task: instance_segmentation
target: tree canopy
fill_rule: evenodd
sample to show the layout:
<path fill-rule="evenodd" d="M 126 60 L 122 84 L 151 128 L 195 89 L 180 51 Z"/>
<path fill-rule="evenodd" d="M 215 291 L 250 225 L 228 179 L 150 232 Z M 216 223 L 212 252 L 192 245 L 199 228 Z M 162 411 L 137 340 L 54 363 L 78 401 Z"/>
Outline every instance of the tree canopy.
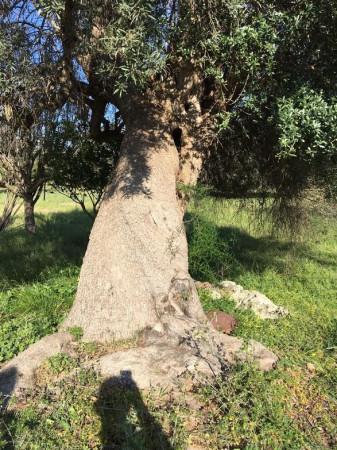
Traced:
<path fill-rule="evenodd" d="M 336 120 L 335 82 L 337 69 L 336 30 L 337 7 L 333 1 L 271 1 L 209 0 L 195 2 L 190 0 L 92 1 L 60 0 L 24 1 L 2 0 L 1 6 L 0 47 L 1 119 L 15 128 L 30 127 L 44 111 L 62 108 L 66 102 L 82 100 L 91 110 L 88 120 L 92 137 L 99 142 L 116 140 L 116 134 L 104 127 L 106 106 L 111 103 L 120 108 L 125 122 L 129 110 L 144 102 L 155 105 L 167 100 L 171 104 L 169 117 L 165 119 L 172 130 L 179 129 L 183 140 L 189 134 L 196 136 L 198 151 L 216 164 L 208 164 L 207 182 L 226 185 L 225 169 L 229 178 L 230 162 L 243 160 L 241 179 L 254 172 L 256 186 L 277 191 L 284 198 L 296 195 L 310 183 L 335 184 L 336 164 Z M 239 185 L 234 181 L 232 188 Z"/>

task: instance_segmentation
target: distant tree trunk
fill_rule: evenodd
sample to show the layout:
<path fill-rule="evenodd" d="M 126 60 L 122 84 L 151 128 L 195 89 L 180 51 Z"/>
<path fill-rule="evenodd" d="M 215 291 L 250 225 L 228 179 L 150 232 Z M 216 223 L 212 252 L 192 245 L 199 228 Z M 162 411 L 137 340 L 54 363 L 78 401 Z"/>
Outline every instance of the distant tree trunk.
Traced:
<path fill-rule="evenodd" d="M 35 208 L 35 203 L 33 195 L 29 193 L 28 193 L 24 195 L 24 213 L 25 229 L 28 233 L 33 234 L 35 234 L 36 230 L 35 215 L 34 206 Z"/>
<path fill-rule="evenodd" d="M 205 318 L 195 287 L 188 270 L 188 250 L 182 211 L 177 197 L 176 186 L 179 176 L 179 155 L 170 129 L 165 122 L 165 118 L 158 118 L 154 113 L 150 118 L 147 110 L 126 122 L 127 131 L 122 144 L 121 157 L 117 166 L 113 184 L 108 188 L 95 221 L 81 271 L 76 299 L 68 317 L 63 325 L 64 329 L 75 326 L 82 327 L 85 340 L 108 341 L 113 339 L 132 338 L 145 329 L 154 329 L 161 332 L 165 329 L 165 317 L 176 314 L 183 315 L 199 320 L 204 320 Z"/>

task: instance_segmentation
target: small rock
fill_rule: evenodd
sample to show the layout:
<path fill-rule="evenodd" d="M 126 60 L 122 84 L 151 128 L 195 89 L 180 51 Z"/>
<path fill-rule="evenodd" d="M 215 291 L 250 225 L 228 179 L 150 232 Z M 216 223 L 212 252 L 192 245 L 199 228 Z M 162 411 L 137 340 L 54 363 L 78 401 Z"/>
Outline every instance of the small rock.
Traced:
<path fill-rule="evenodd" d="M 210 283 L 209 282 L 205 282 L 195 281 L 195 285 L 198 289 L 202 289 L 208 291 L 209 295 L 214 299 L 221 299 L 223 296 L 223 292 L 220 291 L 222 290 L 214 286 Z"/>
<path fill-rule="evenodd" d="M 230 364 L 234 364 L 238 362 L 245 362 L 254 363 L 261 371 L 269 371 L 276 367 L 278 360 L 277 355 L 271 351 L 262 344 L 252 339 L 246 344 L 243 340 L 237 337 L 225 335 L 222 335 L 223 347 L 226 354 L 226 358 Z"/>
<path fill-rule="evenodd" d="M 236 319 L 231 315 L 218 310 L 214 310 L 207 313 L 207 316 L 209 320 L 212 325 L 217 331 L 222 332 L 226 334 L 231 334 L 231 333 L 234 329 L 236 327 L 237 323 Z"/>
<path fill-rule="evenodd" d="M 234 282 L 227 280 L 225 280 L 221 282 L 220 285 L 222 288 L 230 293 L 230 292 L 234 292 L 238 291 L 243 290 L 242 286 L 239 285 Z"/>
<path fill-rule="evenodd" d="M 223 294 L 217 289 L 213 289 L 215 288 L 211 289 L 209 293 L 210 293 L 211 297 L 216 300 L 218 300 L 222 298 L 223 298 Z"/>
<path fill-rule="evenodd" d="M 250 340 L 247 348 L 248 360 L 250 359 L 255 362 L 260 370 L 265 371 L 269 371 L 275 368 L 278 361 L 278 357 L 274 353 L 258 342 L 253 340 Z M 249 358 L 249 354 L 251 355 Z"/>
<path fill-rule="evenodd" d="M 195 284 L 196 288 L 201 289 L 206 289 L 206 290 L 214 288 L 213 287 L 213 285 L 211 283 L 207 282 L 195 281 Z"/>
<path fill-rule="evenodd" d="M 250 291 L 245 289 L 241 286 L 231 281 L 226 280 L 219 283 L 222 289 L 222 293 L 228 295 L 235 303 L 237 308 L 246 309 L 251 309 L 256 315 L 262 319 L 277 319 L 285 316 L 289 314 L 286 309 L 273 303 L 270 299 L 263 294 L 257 291 Z M 212 290 L 209 290 L 209 291 L 212 296 Z"/>

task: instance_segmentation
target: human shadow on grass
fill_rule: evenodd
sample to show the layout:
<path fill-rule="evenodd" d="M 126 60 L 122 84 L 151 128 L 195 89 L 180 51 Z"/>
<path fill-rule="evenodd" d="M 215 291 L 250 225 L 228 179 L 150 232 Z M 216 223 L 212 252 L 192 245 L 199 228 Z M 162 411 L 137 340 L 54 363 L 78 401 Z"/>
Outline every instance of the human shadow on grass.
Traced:
<path fill-rule="evenodd" d="M 15 387 L 18 375 L 17 370 L 14 366 L 10 368 L 1 370 L 0 373 L 0 411 L 1 413 L 6 410 L 11 397 L 11 395 Z"/>
<path fill-rule="evenodd" d="M 174 450 L 162 428 L 156 419 L 151 415 L 143 401 L 141 394 L 134 380 L 133 380 L 131 371 L 121 371 L 120 376 L 108 378 L 101 386 L 98 399 L 96 405 L 96 409 L 101 419 L 101 441 L 103 450 L 117 449 L 120 450 Z"/>
<path fill-rule="evenodd" d="M 0 234 L 0 278 L 2 286 L 11 285 L 18 283 L 38 281 L 41 273 L 53 269 L 60 269 L 71 266 L 80 266 L 85 252 L 92 223 L 89 217 L 80 211 L 73 210 L 65 213 L 55 213 L 47 217 L 37 214 L 38 229 L 35 235 L 30 235 L 21 228 L 9 229 Z"/>
<path fill-rule="evenodd" d="M 12 435 L 10 429 L 10 423 L 12 423 L 14 419 L 14 415 L 12 412 L 8 412 L 7 409 L 9 403 L 16 384 L 17 378 L 18 376 L 17 369 L 14 367 L 8 369 L 2 370 L 0 374 L 0 445 L 3 450 L 14 450 L 15 447 Z"/>

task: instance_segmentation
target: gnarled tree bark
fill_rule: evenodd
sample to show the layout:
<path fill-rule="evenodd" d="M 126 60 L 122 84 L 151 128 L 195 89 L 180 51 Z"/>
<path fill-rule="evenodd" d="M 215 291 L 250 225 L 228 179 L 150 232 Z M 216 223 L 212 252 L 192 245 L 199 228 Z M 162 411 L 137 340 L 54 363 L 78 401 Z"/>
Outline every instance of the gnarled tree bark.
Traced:
<path fill-rule="evenodd" d="M 127 131 L 123 141 L 121 157 L 114 175 L 114 181 L 107 191 L 94 225 L 83 264 L 76 298 L 72 309 L 62 328 L 78 326 L 83 329 L 85 340 L 103 341 L 131 338 L 146 329 L 161 331 L 166 327 L 160 319 L 171 311 L 197 320 L 206 321 L 193 281 L 188 272 L 188 252 L 183 217 L 176 191 L 176 186 L 179 174 L 179 155 L 164 112 L 153 111 L 148 107 L 127 121 Z"/>

